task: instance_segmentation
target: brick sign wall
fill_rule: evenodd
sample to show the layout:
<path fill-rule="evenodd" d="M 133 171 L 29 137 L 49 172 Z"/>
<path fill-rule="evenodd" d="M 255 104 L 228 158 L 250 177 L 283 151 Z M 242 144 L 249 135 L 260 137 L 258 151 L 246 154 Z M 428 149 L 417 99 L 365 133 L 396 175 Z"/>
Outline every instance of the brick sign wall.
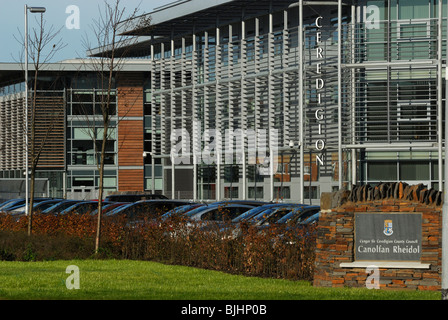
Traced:
<path fill-rule="evenodd" d="M 365 287 L 370 273 L 366 272 L 369 265 L 376 265 L 379 270 L 379 283 L 381 289 L 405 289 L 440 290 L 441 280 L 441 192 L 426 189 L 423 185 L 411 186 L 401 183 L 392 183 L 370 188 L 369 186 L 356 187 L 351 191 L 323 194 L 321 198 L 321 215 L 318 228 L 314 282 L 314 286 L 333 287 L 343 286 L 356 287 Z M 365 226 L 371 215 L 381 223 L 395 221 L 394 224 L 381 225 L 380 229 L 389 226 L 395 230 L 395 238 L 380 234 L 385 230 L 374 230 Z M 409 227 L 403 227 L 403 223 L 410 223 Z M 374 238 L 374 244 L 366 238 Z M 360 230 L 358 223 L 365 224 Z M 364 240 L 360 248 L 360 238 Z M 368 237 L 361 235 L 368 233 Z"/>

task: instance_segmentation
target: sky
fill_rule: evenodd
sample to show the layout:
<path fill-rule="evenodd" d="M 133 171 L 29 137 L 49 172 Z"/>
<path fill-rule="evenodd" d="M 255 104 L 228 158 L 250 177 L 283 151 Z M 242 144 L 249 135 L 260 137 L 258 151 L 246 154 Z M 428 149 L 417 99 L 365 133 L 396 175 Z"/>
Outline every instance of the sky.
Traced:
<path fill-rule="evenodd" d="M 59 34 L 55 41 L 60 38 L 65 47 L 57 52 L 57 54 L 53 57 L 52 62 L 75 58 L 81 58 L 86 57 L 86 51 L 83 42 L 83 38 L 88 37 L 93 21 L 98 18 L 100 9 L 104 6 L 104 1 L 113 4 L 116 0 L 29 0 L 25 1 L 21 0 L 0 0 L 0 4 L 8 3 L 7 7 L 0 10 L 0 25 L 1 29 L 0 38 L 0 62 L 19 62 L 23 45 L 16 40 L 23 36 L 24 32 L 24 9 L 25 5 L 40 7 L 45 7 L 44 19 L 48 28 L 52 26 L 56 30 L 61 29 Z M 174 0 L 121 0 L 120 3 L 130 14 L 137 6 L 140 14 L 149 13 L 155 8 L 174 2 Z M 37 27 L 36 19 L 40 14 L 32 13 L 28 13 L 28 26 L 30 34 L 32 29 Z"/>

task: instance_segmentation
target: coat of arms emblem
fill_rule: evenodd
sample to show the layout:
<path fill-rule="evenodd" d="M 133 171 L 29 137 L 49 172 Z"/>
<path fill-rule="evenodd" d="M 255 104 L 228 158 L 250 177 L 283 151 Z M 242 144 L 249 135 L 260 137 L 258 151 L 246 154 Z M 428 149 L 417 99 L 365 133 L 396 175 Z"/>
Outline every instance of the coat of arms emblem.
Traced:
<path fill-rule="evenodd" d="M 389 236 L 393 234 L 392 224 L 392 220 L 384 220 L 384 231 L 383 231 L 386 236 Z"/>

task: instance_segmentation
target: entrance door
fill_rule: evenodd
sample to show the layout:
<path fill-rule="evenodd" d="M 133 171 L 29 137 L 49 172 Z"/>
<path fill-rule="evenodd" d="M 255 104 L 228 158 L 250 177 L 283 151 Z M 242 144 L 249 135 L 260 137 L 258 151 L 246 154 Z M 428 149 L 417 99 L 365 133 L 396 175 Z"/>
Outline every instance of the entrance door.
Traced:
<path fill-rule="evenodd" d="M 92 191 L 94 191 L 92 187 L 80 186 L 78 187 L 76 187 L 72 188 L 72 192 L 74 199 L 79 200 L 92 200 L 95 198 L 93 194 L 94 192 Z"/>

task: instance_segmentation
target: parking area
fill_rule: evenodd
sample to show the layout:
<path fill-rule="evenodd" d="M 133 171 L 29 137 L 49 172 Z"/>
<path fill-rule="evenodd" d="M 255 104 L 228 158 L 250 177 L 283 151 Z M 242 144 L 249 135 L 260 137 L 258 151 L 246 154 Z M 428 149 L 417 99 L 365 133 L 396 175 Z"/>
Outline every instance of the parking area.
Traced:
<path fill-rule="evenodd" d="M 207 203 L 182 200 L 173 200 L 160 196 L 146 198 L 142 200 L 137 196 L 127 195 L 123 197 L 116 196 L 105 199 L 102 203 L 102 214 L 103 218 L 123 217 L 133 224 L 145 222 L 158 219 L 162 221 L 179 217 L 191 224 L 199 222 L 204 230 L 213 227 L 240 229 L 240 224 L 251 225 L 262 231 L 272 225 L 283 225 L 289 228 L 312 224 L 319 220 L 320 207 L 296 203 L 277 203 L 260 201 L 240 200 L 228 200 Z M 98 200 L 94 199 L 85 201 L 77 200 L 42 198 L 34 199 L 33 214 L 40 214 L 57 216 L 75 214 L 96 216 L 98 212 Z M 5 214 L 14 216 L 18 219 L 26 214 L 25 209 L 25 199 L 11 199 L 0 204 L 0 211 Z"/>

